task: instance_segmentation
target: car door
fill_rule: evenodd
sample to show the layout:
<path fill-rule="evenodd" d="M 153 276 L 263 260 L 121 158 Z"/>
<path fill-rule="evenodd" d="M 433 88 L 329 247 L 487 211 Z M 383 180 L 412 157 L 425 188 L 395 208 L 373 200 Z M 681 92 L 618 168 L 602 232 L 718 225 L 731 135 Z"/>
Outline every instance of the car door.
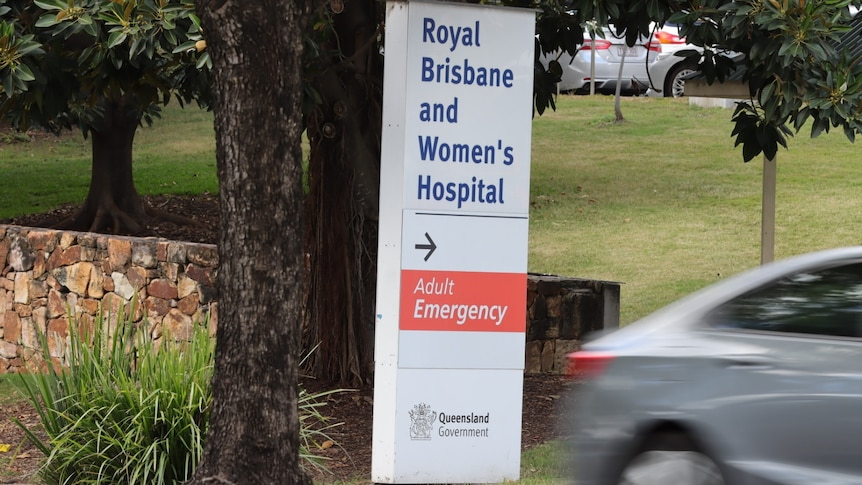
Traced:
<path fill-rule="evenodd" d="M 731 465 L 753 475 L 779 483 L 862 483 L 862 400 L 862 263 L 851 263 L 791 275 L 719 306 L 707 316 L 712 338 L 744 351 L 722 357 L 724 391 L 727 404 L 715 412 L 714 420 L 727 423 L 739 432 L 727 438 L 733 442 L 729 449 L 735 450 Z"/>

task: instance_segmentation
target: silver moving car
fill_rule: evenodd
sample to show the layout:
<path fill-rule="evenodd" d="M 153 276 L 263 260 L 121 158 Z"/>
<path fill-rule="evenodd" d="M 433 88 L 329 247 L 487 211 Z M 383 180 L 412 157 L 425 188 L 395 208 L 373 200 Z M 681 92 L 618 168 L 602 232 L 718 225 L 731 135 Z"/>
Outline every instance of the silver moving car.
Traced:
<path fill-rule="evenodd" d="M 745 485 L 764 484 L 862 484 L 862 246 L 814 253 L 771 264 L 719 282 L 626 327 L 592 341 L 568 358 L 585 379 L 577 392 L 571 424 L 576 485 L 713 484 Z"/>
<path fill-rule="evenodd" d="M 558 86 L 559 92 L 589 92 L 590 82 L 593 78 L 596 92 L 610 93 L 614 91 L 619 74 L 620 64 L 624 65 L 621 80 L 621 90 L 625 92 L 645 92 L 648 85 L 647 68 L 661 50 L 660 41 L 643 38 L 635 45 L 631 47 L 626 45 L 624 37 L 617 37 L 611 29 L 605 28 L 602 34 L 597 34 L 595 40 L 591 40 L 589 32 L 584 32 L 585 41 L 573 57 L 564 52 L 545 55 L 543 60 L 546 64 L 549 59 L 557 58 L 563 70 L 562 78 Z M 594 55 L 595 61 L 595 77 L 591 76 L 591 64 Z"/>

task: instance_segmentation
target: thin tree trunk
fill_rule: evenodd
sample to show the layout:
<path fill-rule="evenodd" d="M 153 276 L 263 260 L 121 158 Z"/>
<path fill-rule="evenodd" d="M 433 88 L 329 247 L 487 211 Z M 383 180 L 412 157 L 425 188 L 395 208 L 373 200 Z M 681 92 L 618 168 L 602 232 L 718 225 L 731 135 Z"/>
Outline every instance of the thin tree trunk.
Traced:
<path fill-rule="evenodd" d="M 220 295 L 215 369 L 213 380 L 213 404 L 204 455 L 191 484 L 300 484 L 311 483 L 300 467 L 297 391 L 302 294 L 305 277 L 302 253 L 302 173 L 300 96 L 301 90 L 301 51 L 310 2 L 306 0 L 197 0 L 196 4 L 207 35 L 207 46 L 214 64 L 215 121 L 221 221 L 218 283 Z"/>
<path fill-rule="evenodd" d="M 617 123 L 625 121 L 621 108 L 621 83 L 623 70 L 625 61 L 626 53 L 628 49 L 624 48 L 618 72 L 617 81 L 615 91 L 615 100 L 614 104 L 615 114 L 615 122 Z"/>

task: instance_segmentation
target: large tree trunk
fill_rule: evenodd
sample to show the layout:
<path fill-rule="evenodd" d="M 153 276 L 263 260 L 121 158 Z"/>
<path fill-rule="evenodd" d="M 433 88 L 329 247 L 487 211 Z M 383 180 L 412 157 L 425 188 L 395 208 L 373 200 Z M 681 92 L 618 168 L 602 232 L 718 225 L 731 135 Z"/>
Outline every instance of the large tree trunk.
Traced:
<path fill-rule="evenodd" d="M 213 408 L 207 433 L 205 452 L 192 484 L 293 484 L 310 482 L 300 469 L 297 389 L 302 295 L 305 279 L 302 251 L 302 169 L 300 104 L 302 43 L 310 0 L 197 0 L 196 4 L 207 35 L 207 46 L 214 64 L 214 102 L 221 223 L 218 284 L 220 295 L 215 369 L 213 380 Z"/>
<path fill-rule="evenodd" d="M 129 105 L 137 107 L 138 101 L 122 98 L 118 100 L 106 100 L 101 105 L 105 116 L 88 129 L 92 145 L 91 179 L 87 197 L 81 207 L 74 215 L 58 224 L 56 228 L 92 232 L 98 232 L 129 235 L 150 235 L 148 226 L 153 220 L 163 219 L 182 224 L 196 224 L 196 222 L 181 215 L 166 213 L 151 207 L 147 207 L 135 188 L 132 165 L 133 143 L 141 119 Z"/>
<path fill-rule="evenodd" d="M 308 223 L 306 248 L 311 279 L 307 293 L 304 339 L 305 348 L 317 348 L 308 362 L 313 373 L 331 382 L 359 385 L 370 381 L 373 367 L 374 314 L 376 279 L 377 228 L 382 85 L 382 60 L 376 48 L 379 20 L 375 0 L 348 0 L 344 2 L 330 2 L 334 21 L 331 44 L 321 46 L 324 52 L 337 51 L 340 55 L 316 60 L 324 65 L 319 76 L 311 81 L 322 101 L 307 117 L 307 131 L 311 147 L 309 171 Z"/>
<path fill-rule="evenodd" d="M 92 153 L 91 179 L 87 198 L 77 213 L 69 219 L 59 224 L 58 228 L 95 232 L 112 232 L 118 234 L 144 234 L 146 227 L 146 214 L 143 203 L 135 188 L 132 171 L 132 151 L 134 139 L 140 120 L 124 109 L 122 102 L 107 101 L 103 103 L 104 117 L 97 125 L 91 127 Z"/>

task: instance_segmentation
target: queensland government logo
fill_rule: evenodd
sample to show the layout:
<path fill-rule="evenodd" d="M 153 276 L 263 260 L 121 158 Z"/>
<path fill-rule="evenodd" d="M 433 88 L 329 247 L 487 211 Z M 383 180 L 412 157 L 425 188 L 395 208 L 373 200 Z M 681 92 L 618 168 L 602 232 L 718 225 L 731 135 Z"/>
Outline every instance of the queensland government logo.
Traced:
<path fill-rule="evenodd" d="M 432 410 L 430 406 L 424 403 L 419 403 L 413 407 L 409 414 L 411 420 L 410 431 L 410 436 L 412 440 L 430 440 L 434 422 L 437 416 L 436 412 Z"/>

